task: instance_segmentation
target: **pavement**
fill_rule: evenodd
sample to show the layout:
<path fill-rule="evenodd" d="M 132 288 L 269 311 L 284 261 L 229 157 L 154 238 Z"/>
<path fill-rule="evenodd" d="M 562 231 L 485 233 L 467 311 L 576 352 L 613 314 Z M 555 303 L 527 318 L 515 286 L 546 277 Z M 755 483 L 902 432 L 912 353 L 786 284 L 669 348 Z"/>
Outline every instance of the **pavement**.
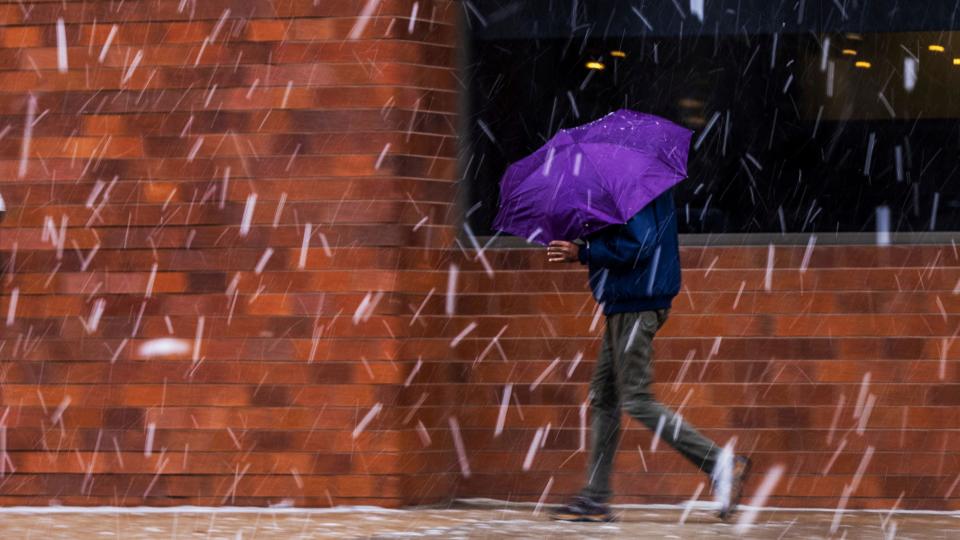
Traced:
<path fill-rule="evenodd" d="M 751 522 L 742 524 L 719 522 L 710 512 L 673 507 L 642 507 L 620 508 L 618 522 L 602 524 L 552 522 L 531 506 L 485 504 L 458 505 L 452 508 L 423 508 L 393 510 L 371 507 L 319 509 L 285 508 L 108 508 L 78 509 L 69 507 L 0 509 L 0 529 L 3 539 L 149 539 L 300 540 L 328 538 L 359 538 L 382 539 L 407 538 L 505 538 L 612 539 L 616 538 L 697 539 L 707 538 L 794 539 L 821 538 L 848 539 L 960 539 L 960 513 L 914 513 L 848 512 L 839 517 L 835 532 L 830 534 L 837 514 L 830 511 L 759 511 Z"/>

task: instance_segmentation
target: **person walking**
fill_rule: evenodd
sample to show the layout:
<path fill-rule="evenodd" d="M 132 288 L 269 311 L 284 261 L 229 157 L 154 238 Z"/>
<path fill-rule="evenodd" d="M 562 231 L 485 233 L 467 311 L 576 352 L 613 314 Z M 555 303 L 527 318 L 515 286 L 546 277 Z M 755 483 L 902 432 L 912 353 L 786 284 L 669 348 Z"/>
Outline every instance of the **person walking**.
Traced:
<path fill-rule="evenodd" d="M 610 480 L 621 431 L 621 409 L 642 423 L 711 478 L 714 489 L 724 491 L 718 516 L 727 520 L 736 510 L 751 463 L 745 456 L 734 456 L 700 433 L 680 416 L 657 401 L 652 393 L 654 336 L 668 319 L 673 299 L 680 291 L 681 275 L 676 215 L 672 187 L 653 200 L 624 225 L 612 225 L 587 236 L 583 244 L 554 239 L 547 247 L 548 261 L 552 263 L 581 263 L 589 267 L 589 284 L 607 319 L 598 360 L 590 387 L 591 419 L 591 441 L 586 486 L 571 502 L 553 510 L 550 515 L 553 519 L 571 521 L 611 521 L 612 515 L 608 502 L 612 495 Z"/>

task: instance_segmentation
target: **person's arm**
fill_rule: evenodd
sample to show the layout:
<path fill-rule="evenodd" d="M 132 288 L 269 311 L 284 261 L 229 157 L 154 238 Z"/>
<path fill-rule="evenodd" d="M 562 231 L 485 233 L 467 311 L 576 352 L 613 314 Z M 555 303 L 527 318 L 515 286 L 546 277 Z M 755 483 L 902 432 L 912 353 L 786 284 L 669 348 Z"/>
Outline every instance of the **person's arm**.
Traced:
<path fill-rule="evenodd" d="M 636 267 L 652 256 L 658 243 L 656 218 L 651 204 L 646 207 L 627 223 L 613 232 L 602 232 L 589 240 L 579 250 L 578 257 L 582 264 L 593 264 L 612 269 L 623 269 Z"/>

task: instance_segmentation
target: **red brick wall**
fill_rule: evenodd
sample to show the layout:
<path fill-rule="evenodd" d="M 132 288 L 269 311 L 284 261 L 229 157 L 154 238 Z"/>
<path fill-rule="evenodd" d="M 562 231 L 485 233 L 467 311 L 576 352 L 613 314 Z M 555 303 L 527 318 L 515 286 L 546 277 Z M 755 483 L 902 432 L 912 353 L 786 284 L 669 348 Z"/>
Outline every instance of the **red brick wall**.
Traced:
<path fill-rule="evenodd" d="M 582 269 L 547 267 L 537 250 L 487 250 L 494 277 L 487 276 L 468 241 L 457 247 L 453 236 L 460 213 L 454 184 L 458 82 L 454 75 L 457 4 L 445 0 L 200 1 L 85 2 L 56 0 L 0 5 L 0 189 L 11 208 L 0 229 L 3 264 L 0 339 L 0 504 L 272 504 L 287 500 L 299 505 L 367 503 L 397 505 L 479 496 L 536 501 L 553 478 L 547 500 L 556 501 L 578 489 L 583 476 L 579 413 L 603 321 L 592 331 L 593 311 Z M 955 307 L 957 254 L 952 247 L 816 247 L 805 274 L 798 271 L 804 248 L 777 248 L 771 291 L 764 291 L 767 248 L 684 248 L 685 288 L 656 345 L 658 394 L 717 440 L 735 436 L 757 461 L 758 479 L 774 463 L 787 467 L 773 504 L 834 507 L 869 445 L 876 448 L 849 506 L 892 506 L 956 509 L 959 430 Z M 616 482 L 621 502 L 670 502 L 688 498 L 702 479 L 665 448 L 650 453 L 648 432 L 632 428 L 623 441 Z M 146 358 L 140 348 L 162 336 L 182 340 L 185 352 Z M 861 435 L 853 415 L 866 373 L 874 400 Z M 549 423 L 552 427 L 529 472 L 520 470 L 535 432 Z M 493 436 L 505 384 L 514 386 L 502 436 Z M 68 59 L 67 73 L 58 72 L 57 18 L 63 17 Z M 30 95 L 37 101 L 24 174 L 20 172 Z M 459 266 L 453 316 L 446 314 L 451 263 Z M 248 235 L 240 232 L 250 194 L 258 195 Z M 313 224 L 305 268 L 298 268 L 306 223 Z M 464 462 L 451 436 L 452 418 L 461 429 Z M 535 390 L 529 387 L 558 356 L 561 360 Z M 578 351 L 585 357 L 568 381 L 564 375 Z M 361 29 L 357 16 L 369 4 L 377 7 Z M 101 64 L 98 60 L 115 23 L 118 30 Z"/>
<path fill-rule="evenodd" d="M 449 242 L 448 212 L 453 201 L 455 111 L 453 3 L 443 0 L 381 0 L 367 19 L 359 19 L 367 0 L 157 0 L 102 2 L 56 0 L 0 5 L 0 189 L 10 209 L 0 231 L 5 270 L 1 308 L 4 322 L 16 297 L 11 324 L 2 326 L 1 449 L 6 451 L 0 487 L 1 504 L 272 504 L 288 499 L 301 506 L 365 502 L 393 506 L 430 493 L 406 481 L 415 425 L 404 425 L 402 404 L 421 395 L 401 386 L 416 357 L 404 339 L 410 331 L 405 276 L 420 261 L 413 247 Z M 182 339 L 187 351 L 151 358 L 139 354 L 143 343 L 163 336 Z M 24 174 L 20 170 L 30 96 L 37 99 Z M 383 294 L 368 321 L 352 321 L 364 296 Z M 58 18 L 62 18 L 68 63 L 66 73 L 58 71 Z M 248 235 L 240 231 L 250 194 L 258 195 Z M 298 266 L 306 223 L 313 225 L 305 269 Z M 355 439 L 352 431 L 378 403 L 384 407 Z M 430 450 L 435 461 L 450 453 Z M 414 233 L 422 215 L 430 220 Z"/>
<path fill-rule="evenodd" d="M 720 443 L 737 436 L 737 448 L 753 457 L 757 472 L 747 494 L 773 465 L 783 464 L 786 473 L 768 503 L 796 507 L 836 507 L 846 485 L 852 484 L 869 446 L 875 448 L 847 507 L 887 508 L 894 506 L 931 509 L 960 508 L 960 415 L 960 349 L 952 342 L 958 331 L 958 252 L 950 246 L 816 246 L 812 252 L 807 270 L 801 273 L 805 247 L 776 247 L 769 292 L 766 288 L 768 247 L 682 248 L 684 287 L 655 343 L 656 395 Z M 493 337 L 503 325 L 510 325 L 500 340 L 508 361 L 493 353 L 468 372 L 468 384 L 457 399 L 470 428 L 466 438 L 475 474 L 458 490 L 459 495 L 537 500 L 553 478 L 547 501 L 558 501 L 581 488 L 586 458 L 580 447 L 580 406 L 587 398 L 587 386 L 603 325 L 591 331 L 594 305 L 585 292 L 585 270 L 548 267 L 542 252 L 519 250 L 487 253 L 499 273 L 490 281 L 479 264 L 468 268 L 459 305 L 464 318 L 480 319 L 480 334 Z M 615 484 L 619 502 L 678 502 L 689 499 L 706 478 L 663 443 L 652 453 L 650 432 L 633 422 L 620 447 Z M 530 472 L 520 472 L 538 427 L 551 426 L 545 445 L 535 455 Z M 504 389 L 511 382 L 513 397 L 501 437 L 493 437 Z M 490 339 L 471 344 L 457 356 L 468 364 Z M 558 356 L 561 361 L 534 390 L 531 386 Z M 565 377 L 578 351 L 586 355 L 569 380 Z M 864 380 L 869 378 L 861 403 L 870 412 L 855 413 Z"/>

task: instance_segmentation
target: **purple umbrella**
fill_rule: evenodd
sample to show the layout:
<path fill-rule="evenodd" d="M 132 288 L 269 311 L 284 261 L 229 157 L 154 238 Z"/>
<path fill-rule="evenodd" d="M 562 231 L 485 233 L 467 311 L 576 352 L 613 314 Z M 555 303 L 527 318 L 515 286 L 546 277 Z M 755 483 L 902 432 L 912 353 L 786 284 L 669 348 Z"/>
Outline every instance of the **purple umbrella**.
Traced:
<path fill-rule="evenodd" d="M 623 109 L 584 125 L 560 131 L 540 149 L 509 167 L 500 183 L 500 208 L 493 226 L 498 230 L 545 244 L 553 240 L 572 240 L 584 237 L 609 225 L 624 224 L 651 201 L 685 178 L 691 131 L 659 117 Z"/>

